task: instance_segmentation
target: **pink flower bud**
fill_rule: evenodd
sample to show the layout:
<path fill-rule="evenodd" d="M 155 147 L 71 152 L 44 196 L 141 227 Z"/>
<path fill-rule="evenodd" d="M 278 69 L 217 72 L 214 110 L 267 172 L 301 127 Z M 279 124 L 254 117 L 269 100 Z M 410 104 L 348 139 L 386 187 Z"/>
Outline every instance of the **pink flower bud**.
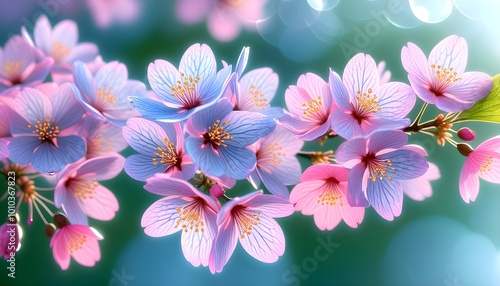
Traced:
<path fill-rule="evenodd" d="M 220 185 L 216 184 L 212 186 L 209 191 L 211 196 L 218 199 L 219 198 L 221 198 L 224 194 L 224 190 Z"/>
<path fill-rule="evenodd" d="M 465 127 L 458 130 L 457 134 L 459 138 L 465 141 L 473 141 L 475 138 L 475 133 L 470 129 L 466 127 Z"/>

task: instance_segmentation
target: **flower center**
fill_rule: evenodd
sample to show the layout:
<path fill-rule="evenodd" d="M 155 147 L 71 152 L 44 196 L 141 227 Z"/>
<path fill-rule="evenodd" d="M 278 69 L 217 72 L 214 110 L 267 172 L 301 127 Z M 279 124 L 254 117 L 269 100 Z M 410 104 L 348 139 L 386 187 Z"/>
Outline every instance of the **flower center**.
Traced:
<path fill-rule="evenodd" d="M 70 180 L 69 184 L 69 188 L 73 190 L 74 197 L 78 197 L 85 200 L 86 199 L 93 199 L 94 197 L 95 190 L 99 185 L 97 181 L 93 178 L 89 178 L 85 179 L 76 179 Z"/>
<path fill-rule="evenodd" d="M 361 122 L 367 115 L 371 113 L 375 113 L 382 110 L 378 103 L 376 94 L 371 94 L 374 92 L 370 87 L 367 92 L 361 94 L 361 91 L 358 90 L 356 93 L 356 98 L 357 104 L 354 111 L 353 115 L 358 122 L 359 125 Z"/>
<path fill-rule="evenodd" d="M 167 138 L 163 138 L 164 146 L 158 146 L 154 152 L 154 156 L 156 156 L 151 159 L 154 165 L 160 164 L 164 164 L 168 165 L 165 171 L 166 171 L 171 168 L 171 167 L 176 166 L 180 168 L 180 160 L 179 156 L 176 152 L 174 143 L 173 143 Z"/>
<path fill-rule="evenodd" d="M 45 119 L 41 118 L 40 118 L 34 126 L 34 127 L 30 124 L 28 124 L 27 128 L 33 128 L 35 129 L 31 132 L 38 134 L 38 139 L 42 141 L 43 142 L 51 140 L 57 137 L 57 136 L 60 131 L 58 125 L 55 124 L 56 120 L 54 119 L 50 119 L 50 115 L 47 115 Z"/>
<path fill-rule="evenodd" d="M 112 105 L 110 106 L 117 107 L 117 104 L 115 103 L 117 98 L 116 94 L 113 93 L 113 87 L 109 87 L 108 89 L 104 83 L 97 91 L 97 96 L 98 100 L 102 105 L 107 106 Z M 101 109 L 103 109 L 103 106 L 101 106 Z M 98 110 L 101 111 L 103 110 Z"/>
<path fill-rule="evenodd" d="M 176 211 L 179 215 L 178 219 L 176 222 L 175 228 L 178 228 L 180 226 L 183 228 L 184 232 L 188 232 L 190 230 L 197 232 L 204 232 L 205 228 L 204 222 L 201 215 L 204 207 L 205 207 L 205 202 L 198 197 L 188 204 L 180 208 L 177 208 Z"/>
<path fill-rule="evenodd" d="M 68 235 L 67 245 L 67 249 L 71 255 L 73 252 L 81 250 L 83 246 L 87 241 L 87 239 L 86 235 L 82 235 L 74 233 L 72 233 Z"/>
<path fill-rule="evenodd" d="M 250 235 L 254 227 L 260 224 L 260 219 L 259 217 L 261 213 L 260 211 L 256 212 L 256 213 L 248 211 L 245 206 L 236 206 L 232 211 L 232 215 L 239 228 L 241 233 L 240 238 L 242 239 L 246 236 Z"/>
<path fill-rule="evenodd" d="M 318 198 L 317 203 L 322 205 L 323 207 L 324 205 L 335 206 L 337 202 L 337 201 L 342 199 L 343 195 L 339 192 L 338 187 L 339 182 L 337 179 L 333 178 L 329 178 L 326 183 L 327 187 L 323 192 L 319 194 Z M 344 206 L 341 200 L 340 202 L 339 206 Z"/>
<path fill-rule="evenodd" d="M 52 43 L 52 48 L 50 54 L 50 56 L 57 60 L 59 60 L 62 58 L 71 54 L 71 50 L 66 46 L 59 41 L 57 40 L 53 40 Z"/>
<path fill-rule="evenodd" d="M 177 98 L 182 104 L 185 109 L 191 109 L 200 105 L 201 103 L 199 99 L 199 95 L 197 91 L 197 85 L 200 80 L 199 76 L 195 78 L 190 77 L 186 77 L 185 73 L 180 73 L 181 79 L 176 82 L 178 86 L 172 86 L 171 89 L 172 93 L 171 95 Z"/>
<path fill-rule="evenodd" d="M 457 77 L 457 72 L 453 72 L 453 67 L 446 68 L 439 65 L 431 64 L 431 67 L 437 78 L 439 82 L 447 84 L 454 83 L 461 80 L 462 79 L 461 77 Z"/>
<path fill-rule="evenodd" d="M 365 156 L 362 161 L 363 161 L 369 170 L 369 178 L 372 182 L 376 182 L 378 178 L 378 180 L 382 180 L 386 177 L 388 181 L 392 181 L 392 178 L 388 175 L 396 173 L 396 169 L 393 167 L 392 160 L 388 159 L 377 159 L 374 153 L 370 153 Z"/>
<path fill-rule="evenodd" d="M 6 76 L 6 77 L 10 79 L 13 85 L 21 83 L 20 74 L 20 69 L 25 61 L 5 61 L 4 64 L 4 72 Z"/>
<path fill-rule="evenodd" d="M 486 162 L 487 163 L 485 163 L 481 166 L 480 171 L 482 173 L 486 172 L 490 172 L 491 170 L 489 166 L 490 166 L 493 161 L 493 157 L 491 155 Z"/>
<path fill-rule="evenodd" d="M 315 99 L 312 99 L 307 102 L 302 104 L 303 111 L 303 115 L 307 117 L 311 117 L 320 112 L 320 109 L 323 103 L 322 102 L 321 96 L 319 96 Z"/>
<path fill-rule="evenodd" d="M 246 98 L 250 100 L 251 100 L 256 108 L 261 108 L 263 111 L 269 104 L 267 98 L 265 98 L 263 93 L 260 92 L 260 88 L 258 86 L 257 88 L 253 85 L 251 85 L 248 92 L 247 91 Z"/>
<path fill-rule="evenodd" d="M 230 140 L 233 139 L 233 135 L 232 137 L 228 132 L 224 131 L 225 126 L 220 125 L 221 121 L 217 119 L 213 125 L 208 127 L 208 132 L 203 133 L 204 142 L 203 140 L 203 145 L 211 144 L 212 148 L 216 149 L 221 146 L 223 147 L 227 147 L 226 140 Z M 229 124 L 229 120 L 227 120 L 223 123 L 227 126 Z"/>
<path fill-rule="evenodd" d="M 91 139 L 90 144 L 88 144 L 88 148 L 87 153 L 94 153 L 92 152 L 101 153 L 108 153 L 113 151 L 113 144 L 111 139 L 104 136 L 102 131 L 99 131 L 98 134 Z"/>

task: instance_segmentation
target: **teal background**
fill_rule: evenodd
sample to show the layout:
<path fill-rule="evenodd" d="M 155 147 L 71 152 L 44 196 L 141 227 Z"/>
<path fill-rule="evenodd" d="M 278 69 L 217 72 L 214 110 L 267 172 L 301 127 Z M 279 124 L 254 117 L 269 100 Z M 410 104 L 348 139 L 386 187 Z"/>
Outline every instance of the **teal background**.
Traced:
<path fill-rule="evenodd" d="M 275 264 L 264 264 L 254 260 L 239 247 L 221 274 L 211 275 L 207 268 L 194 268 L 182 257 L 179 234 L 163 238 L 151 238 L 145 235 L 140 226 L 140 219 L 147 207 L 160 198 L 145 191 L 142 183 L 133 180 L 123 173 L 114 180 L 102 183 L 117 195 L 121 208 L 112 222 L 92 221 L 92 225 L 106 237 L 100 243 L 102 258 L 93 268 L 82 267 L 73 261 L 67 271 L 62 271 L 53 259 L 48 238 L 43 235 L 43 223 L 35 214 L 35 222 L 28 228 L 23 222 L 24 236 L 21 250 L 16 256 L 16 279 L 7 278 L 6 262 L 0 262 L 0 285 L 271 285 L 500 285 L 500 206 L 500 194 L 498 185 L 481 182 L 481 190 L 476 202 L 469 204 L 463 202 L 458 192 L 458 179 L 464 159 L 451 145 L 438 146 L 433 138 L 418 134 L 410 136 L 410 142 L 422 144 L 429 153 L 429 161 L 437 163 L 443 177 L 433 183 L 433 196 L 420 203 L 405 197 L 402 215 L 391 222 L 385 221 L 371 209 L 367 209 L 363 223 L 355 230 L 342 223 L 332 231 L 319 231 L 311 218 L 295 213 L 290 217 L 278 220 L 286 236 L 287 249 L 284 256 Z M 156 59 L 165 59 L 177 65 L 185 49 L 195 42 L 206 43 L 213 49 L 217 59 L 235 63 L 243 45 L 251 47 L 250 60 L 246 70 L 267 66 L 273 68 L 280 76 L 280 86 L 272 105 L 284 106 L 283 96 L 288 85 L 294 84 L 301 73 L 315 72 L 326 80 L 329 66 L 340 74 L 348 60 L 338 44 L 330 46 L 314 59 L 303 62 L 292 61 L 283 55 L 280 50 L 264 41 L 258 33 L 245 31 L 233 42 L 220 43 L 211 38 L 204 23 L 192 26 L 181 25 L 175 18 L 172 1 L 150 1 L 144 1 L 144 11 L 137 23 L 130 25 L 117 25 L 105 30 L 97 28 L 84 8 L 60 12 L 50 18 L 52 25 L 65 18 L 71 18 L 79 24 L 80 41 L 96 42 L 105 61 L 119 60 L 127 65 L 130 78 L 146 81 L 147 65 Z M 469 48 L 468 71 L 484 71 L 492 76 L 500 71 L 500 39 L 490 35 L 482 24 L 468 19 L 455 10 L 447 20 L 438 24 L 425 24 L 413 29 L 401 29 L 392 25 L 380 26 L 380 32 L 369 38 L 369 43 L 358 51 L 369 53 L 378 61 L 385 60 L 393 75 L 392 80 L 407 82 L 400 58 L 401 48 L 409 41 L 416 43 L 427 55 L 435 44 L 448 35 L 456 34 L 466 38 Z M 19 33 L 19 27 L 27 22 L 22 17 L 32 22 L 42 9 L 33 1 L 2 1 L 0 8 L 5 15 L 17 5 L 35 4 L 21 16 L 7 21 L 0 19 L 0 43 L 4 44 L 11 33 Z M 500 126 L 493 124 L 467 123 L 478 135 L 472 146 L 500 133 Z M 364 29 L 373 18 L 361 21 L 353 21 L 340 17 L 347 23 L 342 42 L 354 45 L 355 27 Z M 250 185 L 242 181 L 236 188 L 235 193 L 250 192 Z M 321 149 L 334 149 L 342 141 L 335 139 L 327 142 Z M 329 241 L 333 243 L 332 253 L 326 252 L 322 245 Z M 438 113 L 431 107 L 423 118 L 430 119 Z M 341 0 L 339 11 L 362 8 L 343 6 L 346 0 Z M 303 150 L 316 150 L 320 144 L 308 143 Z M 27 214 L 27 205 L 22 205 L 21 214 Z M 6 202 L 1 202 L 0 209 L 7 211 Z M 417 101 L 413 118 L 422 102 Z M 302 160 L 303 170 L 308 166 L 308 161 Z M 129 155 L 134 152 L 128 149 L 123 154 Z M 7 188 L 2 182 L 0 191 Z"/>

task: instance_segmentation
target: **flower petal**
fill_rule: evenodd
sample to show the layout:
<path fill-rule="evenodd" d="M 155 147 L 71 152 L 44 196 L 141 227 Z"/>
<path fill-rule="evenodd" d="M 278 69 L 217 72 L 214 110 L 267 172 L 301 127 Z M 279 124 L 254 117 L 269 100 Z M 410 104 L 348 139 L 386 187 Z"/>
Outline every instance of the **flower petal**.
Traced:
<path fill-rule="evenodd" d="M 10 154 L 10 160 L 19 164 L 26 164 L 31 163 L 34 151 L 41 143 L 41 142 L 37 137 L 33 136 L 21 136 L 12 138 L 10 143 L 9 143 L 8 147 Z"/>
<path fill-rule="evenodd" d="M 417 178 L 425 174 L 429 167 L 427 162 L 424 157 L 416 152 L 409 150 L 403 150 L 398 150 L 378 156 L 379 159 L 384 160 L 390 160 L 392 165 L 388 168 L 387 172 L 389 177 L 393 179 L 400 180 L 405 180 Z"/>
<path fill-rule="evenodd" d="M 393 82 L 382 85 L 375 92 L 378 98 L 378 103 L 382 110 L 376 112 L 375 115 L 380 118 L 395 119 L 401 119 L 405 117 L 413 108 L 415 104 L 416 98 L 415 94 L 412 88 L 408 85 L 403 83 L 397 82 Z"/>
<path fill-rule="evenodd" d="M 159 164 L 153 164 L 151 156 L 144 155 L 140 154 L 135 154 L 128 157 L 125 162 L 124 167 L 125 172 L 131 177 L 136 180 L 141 181 L 145 181 L 152 176 L 157 173 L 161 173 L 165 171 L 165 165 Z"/>
<path fill-rule="evenodd" d="M 352 109 L 352 107 L 349 94 L 340 77 L 337 73 L 330 69 L 329 78 L 329 87 L 330 85 L 332 95 L 337 106 L 343 111 L 348 111 Z"/>
<path fill-rule="evenodd" d="M 203 146 L 203 140 L 199 138 L 190 136 L 186 139 L 185 144 L 186 150 L 194 162 L 202 172 L 205 172 L 211 175 L 218 177 L 226 174 L 226 168 L 225 159 L 223 158 L 220 150 L 223 149 L 228 149 L 223 147 L 219 150 L 219 154 L 216 154 L 214 150 L 211 145 L 207 145 Z M 230 152 L 227 159 L 231 160 L 234 154 Z M 239 150 L 242 148 L 236 148 Z M 242 152 L 249 153 L 244 151 Z"/>
<path fill-rule="evenodd" d="M 180 213 L 176 211 L 188 203 L 180 198 L 171 198 L 167 197 L 159 200 L 152 204 L 144 213 L 141 220 L 141 226 L 143 227 L 146 234 L 152 237 L 160 237 L 172 234 L 182 229 L 182 227 L 176 227 L 176 221 L 178 220 Z"/>
<path fill-rule="evenodd" d="M 344 138 L 348 139 L 357 136 L 361 136 L 365 134 L 358 120 L 351 114 L 338 109 L 332 113 L 330 122 L 332 130 L 337 134 Z"/>
<path fill-rule="evenodd" d="M 179 72 L 184 73 L 187 78 L 194 78 L 192 79 L 200 78 L 200 81 L 203 81 L 212 76 L 216 75 L 216 62 L 215 57 L 211 49 L 208 45 L 204 44 L 201 45 L 197 43 L 189 47 L 184 54 L 181 59 L 179 67 Z"/>
<path fill-rule="evenodd" d="M 224 163 L 225 167 L 225 172 L 222 174 L 228 177 L 239 180 L 244 179 L 249 176 L 251 171 L 255 168 L 256 162 L 256 157 L 254 152 L 246 148 L 235 147 L 230 145 L 226 147 L 219 148 L 220 155 Z M 212 164 L 217 163 L 212 160 Z M 221 176 L 219 175 L 213 174 L 216 176 Z M 209 168 L 213 169 L 214 167 Z"/>
<path fill-rule="evenodd" d="M 212 273 L 221 272 L 231 256 L 235 250 L 238 239 L 239 231 L 236 227 L 235 223 L 228 218 L 224 220 L 224 223 L 219 226 L 218 234 L 216 238 L 210 254 L 209 263 L 210 272 Z"/>
<path fill-rule="evenodd" d="M 475 201 L 479 192 L 479 175 L 475 172 L 473 164 L 469 164 L 468 164 L 467 160 L 462 169 L 459 180 L 459 191 L 462 198 L 467 204 L 471 201 Z"/>
<path fill-rule="evenodd" d="M 154 151 L 159 147 L 163 147 L 165 144 L 163 140 L 167 139 L 171 142 L 176 143 L 172 137 L 168 137 L 165 130 L 158 124 L 152 121 L 141 118 L 132 118 L 127 121 L 126 125 L 122 129 L 123 135 L 125 139 L 130 145 L 132 148 L 141 154 L 150 156 L 154 156 Z M 166 123 L 163 124 L 167 125 Z"/>
<path fill-rule="evenodd" d="M 368 178 L 365 178 L 366 169 L 364 164 L 358 164 L 352 168 L 349 175 L 348 182 L 348 202 L 351 207 L 365 207 L 369 206 L 369 202 L 366 197 L 363 189 L 365 185 Z"/>
<path fill-rule="evenodd" d="M 38 172 L 43 173 L 58 172 L 64 168 L 67 164 L 72 163 L 83 157 L 86 149 L 86 145 L 83 139 L 74 135 L 62 137 L 57 137 L 58 146 L 57 147 L 50 143 L 42 143 L 35 151 L 32 158 L 32 162 L 33 166 Z"/>
<path fill-rule="evenodd" d="M 471 102 L 475 102 L 483 98 L 488 95 L 492 88 L 493 83 L 489 75 L 485 73 L 481 72 L 466 72 L 459 77 L 462 79 L 456 82 L 445 90 L 445 95 L 449 93 L 462 100 Z"/>
<path fill-rule="evenodd" d="M 202 214 L 200 214 L 200 221 L 203 221 L 205 228 L 203 231 L 196 231 L 190 230 L 187 232 L 182 232 L 181 243 L 183 253 L 185 257 L 193 266 L 198 267 L 199 265 L 208 266 L 210 254 L 217 232 L 217 227 L 216 222 L 217 214 L 210 210 L 204 210 Z"/>
<path fill-rule="evenodd" d="M 285 248 L 285 238 L 282 229 L 276 221 L 262 212 L 259 216 L 260 219 L 258 224 L 253 227 L 250 234 L 245 234 L 240 237 L 239 240 L 243 248 L 253 257 L 260 261 L 267 263 L 271 263 L 276 262 L 281 255 L 283 255 Z"/>
<path fill-rule="evenodd" d="M 432 50 L 429 55 L 429 64 L 434 64 L 437 66 L 439 65 L 443 68 L 449 69 L 452 68 L 458 74 L 462 74 L 465 70 L 467 62 L 468 54 L 468 48 L 466 40 L 463 38 L 455 35 L 451 35 L 439 42 Z"/>
<path fill-rule="evenodd" d="M 251 111 L 261 111 L 269 108 L 270 104 L 276 93 L 278 87 L 279 79 L 277 74 L 273 72 L 273 70 L 269 68 L 261 68 L 252 70 L 247 73 L 240 79 L 241 93 L 237 99 L 236 107 L 240 110 Z"/>
<path fill-rule="evenodd" d="M 373 132 L 369 137 L 368 142 L 368 152 L 377 153 L 383 150 L 390 149 L 398 149 L 402 147 L 406 143 L 408 139 L 408 135 L 401 131 L 393 130 L 384 130 L 380 131 Z"/>
<path fill-rule="evenodd" d="M 102 185 L 98 185 L 93 191 L 93 193 L 91 196 L 83 197 L 76 197 L 79 205 L 83 212 L 88 216 L 95 219 L 104 221 L 108 221 L 113 219 L 115 215 L 119 208 L 119 204 L 114 194 L 108 189 Z"/>
<path fill-rule="evenodd" d="M 416 85 L 422 86 L 423 85 L 429 85 L 431 82 L 431 78 L 430 74 L 431 70 L 430 66 L 428 63 L 427 58 L 419 47 L 412 43 L 408 41 L 407 45 L 402 48 L 401 54 L 401 58 L 402 64 L 404 68 L 409 75 L 410 80 L 414 89 Z M 412 78 L 415 80 L 412 82 Z"/>
<path fill-rule="evenodd" d="M 266 214 L 266 215 L 274 218 L 285 217 L 291 215 L 294 211 L 293 205 L 289 202 L 287 198 L 282 197 L 274 195 L 262 194 L 253 197 L 244 204 L 250 209 L 251 208 Z"/>
<path fill-rule="evenodd" d="M 359 137 L 354 138 L 344 142 L 337 148 L 336 155 L 335 154 L 337 163 L 347 168 L 351 168 L 355 165 L 360 162 L 362 156 L 366 155 L 367 151 L 367 143 L 365 138 Z"/>
<path fill-rule="evenodd" d="M 227 127 L 224 129 L 233 137 L 225 142 L 228 146 L 241 147 L 245 147 L 257 141 L 259 138 L 264 137 L 272 133 L 276 127 L 275 121 L 271 118 L 259 113 L 244 111 L 234 111 L 225 117 L 226 122 L 228 121 Z"/>
<path fill-rule="evenodd" d="M 370 55 L 366 54 L 359 53 L 352 58 L 345 67 L 343 75 L 343 81 L 352 99 L 359 93 L 361 94 L 368 93 L 368 90 L 377 88 L 379 85 L 379 77 L 377 67 L 375 62 Z"/>
<path fill-rule="evenodd" d="M 390 181 L 386 179 L 381 180 L 369 181 L 368 184 L 366 194 L 367 192 L 367 198 L 370 203 L 379 215 L 381 215 L 385 220 L 392 221 L 393 219 L 401 214 L 403 201 L 403 192 L 401 187 L 399 181 L 395 180 Z"/>

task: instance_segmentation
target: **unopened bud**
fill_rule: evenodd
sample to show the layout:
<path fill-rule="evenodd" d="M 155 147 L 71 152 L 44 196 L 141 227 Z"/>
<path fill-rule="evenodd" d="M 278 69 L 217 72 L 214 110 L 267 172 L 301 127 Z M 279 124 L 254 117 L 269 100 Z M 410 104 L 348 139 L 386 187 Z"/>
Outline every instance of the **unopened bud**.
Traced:
<path fill-rule="evenodd" d="M 209 190 L 211 196 L 218 199 L 219 198 L 221 198 L 224 194 L 225 193 L 223 188 L 220 185 L 216 184 L 215 183 Z"/>
<path fill-rule="evenodd" d="M 48 224 L 46 224 L 44 230 L 46 236 L 50 238 L 51 237 L 55 234 L 56 230 L 56 226 L 54 224 L 50 223 Z"/>
<path fill-rule="evenodd" d="M 458 130 L 457 134 L 459 138 L 465 141 L 473 141 L 475 138 L 475 133 L 469 128 L 465 127 Z"/>
<path fill-rule="evenodd" d="M 69 223 L 69 222 L 67 218 L 64 214 L 58 212 L 58 213 L 55 214 L 53 218 L 54 224 L 59 228 L 61 228 L 68 225 Z"/>
<path fill-rule="evenodd" d="M 464 143 L 461 143 L 457 144 L 457 149 L 462 155 L 467 157 L 469 154 L 473 152 L 473 148 L 468 144 Z"/>

